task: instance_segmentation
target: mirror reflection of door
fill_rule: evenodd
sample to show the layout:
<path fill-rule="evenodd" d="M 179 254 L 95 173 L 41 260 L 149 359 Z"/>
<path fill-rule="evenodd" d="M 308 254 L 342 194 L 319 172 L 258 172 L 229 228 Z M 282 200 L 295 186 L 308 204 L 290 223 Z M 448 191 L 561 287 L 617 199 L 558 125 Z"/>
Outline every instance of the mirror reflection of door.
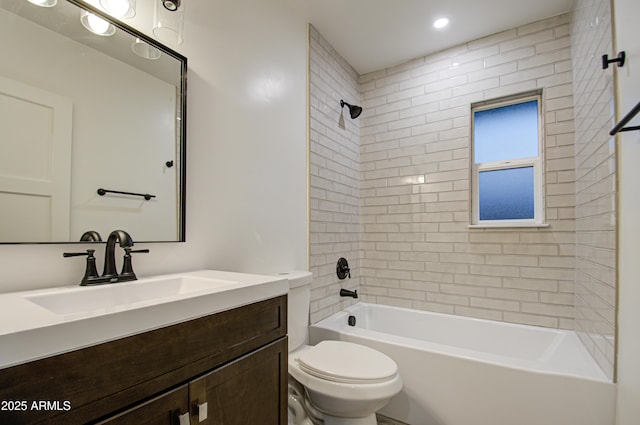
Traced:
<path fill-rule="evenodd" d="M 70 197 L 72 102 L 67 98 L 0 76 L 0 141 L 0 195 L 0 240 L 30 241 L 34 242 L 68 240 L 70 220 Z"/>

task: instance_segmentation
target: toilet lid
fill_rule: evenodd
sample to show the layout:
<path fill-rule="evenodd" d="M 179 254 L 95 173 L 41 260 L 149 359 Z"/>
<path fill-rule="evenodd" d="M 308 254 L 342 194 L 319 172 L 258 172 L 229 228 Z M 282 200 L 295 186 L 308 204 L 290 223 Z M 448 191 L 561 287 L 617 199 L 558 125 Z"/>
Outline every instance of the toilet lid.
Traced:
<path fill-rule="evenodd" d="M 349 383 L 375 383 L 384 382 L 394 377 L 397 373 L 397 365 L 393 360 L 384 354 L 368 347 L 362 345 L 341 341 L 322 341 L 311 349 L 303 352 L 298 358 L 300 369 L 314 376 L 334 382 Z"/>

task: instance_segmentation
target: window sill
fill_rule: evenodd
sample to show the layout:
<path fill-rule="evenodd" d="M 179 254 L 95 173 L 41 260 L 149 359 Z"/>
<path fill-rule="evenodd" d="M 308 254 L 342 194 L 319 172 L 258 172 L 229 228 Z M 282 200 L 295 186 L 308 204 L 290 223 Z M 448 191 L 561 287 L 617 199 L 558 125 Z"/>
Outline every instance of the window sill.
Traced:
<path fill-rule="evenodd" d="M 550 224 L 544 223 L 492 223 L 490 224 L 472 224 L 468 225 L 468 229 L 478 229 L 507 228 L 548 228 Z"/>

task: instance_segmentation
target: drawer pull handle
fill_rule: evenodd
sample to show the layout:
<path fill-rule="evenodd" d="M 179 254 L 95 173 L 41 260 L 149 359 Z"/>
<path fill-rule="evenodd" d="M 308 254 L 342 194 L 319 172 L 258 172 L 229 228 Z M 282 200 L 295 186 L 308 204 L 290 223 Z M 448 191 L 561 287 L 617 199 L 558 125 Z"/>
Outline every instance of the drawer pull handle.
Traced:
<path fill-rule="evenodd" d="M 208 404 L 209 403 L 205 402 L 200 404 L 196 404 L 195 409 L 196 409 L 196 413 L 198 416 L 198 421 L 201 422 L 207 420 L 208 416 Z"/>
<path fill-rule="evenodd" d="M 174 419 L 172 423 L 175 425 L 190 425 L 190 416 L 189 412 L 188 412 L 184 414 L 180 414 L 180 410 L 176 410 L 175 412 L 174 410 Z"/>

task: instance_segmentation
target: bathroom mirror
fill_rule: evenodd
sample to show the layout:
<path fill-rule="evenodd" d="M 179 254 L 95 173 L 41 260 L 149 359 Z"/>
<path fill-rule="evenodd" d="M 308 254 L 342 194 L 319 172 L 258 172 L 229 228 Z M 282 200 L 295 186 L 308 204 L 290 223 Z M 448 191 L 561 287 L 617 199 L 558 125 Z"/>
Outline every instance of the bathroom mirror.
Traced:
<path fill-rule="evenodd" d="M 0 0 L 0 175 L 0 243 L 59 243 L 78 242 L 86 231 L 97 231 L 104 240 L 113 229 L 124 229 L 138 242 L 184 241 L 185 186 L 186 58 L 141 33 L 101 12 L 98 8 L 75 0 L 57 0 L 52 7 L 41 7 L 47 0 Z M 96 35 L 83 26 L 80 17 L 84 10 L 102 18 L 112 35 Z M 153 19 L 153 9 L 144 16 L 141 9 L 136 19 Z"/>

